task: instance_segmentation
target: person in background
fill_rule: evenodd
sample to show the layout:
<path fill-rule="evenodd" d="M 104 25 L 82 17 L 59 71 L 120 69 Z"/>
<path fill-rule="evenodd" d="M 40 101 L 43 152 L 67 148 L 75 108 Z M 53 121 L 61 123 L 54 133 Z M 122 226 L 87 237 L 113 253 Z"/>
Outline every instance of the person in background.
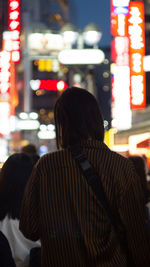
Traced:
<path fill-rule="evenodd" d="M 148 224 L 150 230 L 150 198 L 149 194 L 147 178 L 148 168 L 147 163 L 145 158 L 141 156 L 128 156 L 129 160 L 131 160 L 139 177 L 141 184 L 142 188 L 145 198 L 145 204 L 147 216 Z"/>
<path fill-rule="evenodd" d="M 34 165 L 39 159 L 40 157 L 38 154 L 36 146 L 33 144 L 29 144 L 27 145 L 23 147 L 22 146 L 21 152 L 27 154 L 30 158 L 31 156 L 31 159 Z"/>
<path fill-rule="evenodd" d="M 29 263 L 29 255 L 30 251 L 33 247 L 40 246 L 40 242 L 34 242 L 25 238 L 19 229 L 19 221 L 21 205 L 22 200 L 25 187 L 28 180 L 30 176 L 33 166 L 33 164 L 29 156 L 25 154 L 21 153 L 15 153 L 8 158 L 4 164 L 1 170 L 0 175 L 0 230 L 8 240 L 12 253 L 12 255 L 17 267 L 27 267 Z M 2 266 L 1 263 L 1 257 L 0 260 L 0 266 Z"/>
<path fill-rule="evenodd" d="M 3 267 L 16 267 L 14 260 L 12 256 L 11 248 L 10 247 L 7 239 L 1 231 L 0 232 L 0 266 Z"/>
<path fill-rule="evenodd" d="M 145 202 L 146 204 L 149 200 L 149 194 L 147 186 L 147 168 L 146 164 L 147 164 L 145 160 L 142 156 L 129 156 L 128 159 L 131 160 L 140 179 L 141 184 L 142 188 L 145 198 Z"/>
<path fill-rule="evenodd" d="M 78 147 L 86 154 L 89 161 L 98 175 L 102 183 L 109 205 L 115 214 L 119 214 L 125 229 L 128 246 L 132 254 L 134 266 L 150 267 L 150 236 L 146 222 L 145 200 L 140 182 L 133 166 L 129 160 L 114 152 L 109 149 L 104 142 L 104 121 L 98 104 L 94 96 L 84 89 L 73 87 L 64 91 L 58 99 L 55 106 L 54 112 L 56 128 L 56 135 L 58 151 L 46 154 L 41 158 L 35 166 L 26 188 L 22 205 L 20 221 L 20 229 L 25 236 L 32 240 L 41 240 L 41 267 L 48 267 L 127 267 L 127 255 L 123 249 L 109 217 L 105 209 L 86 180 L 71 153 L 71 148 L 74 146 Z"/>

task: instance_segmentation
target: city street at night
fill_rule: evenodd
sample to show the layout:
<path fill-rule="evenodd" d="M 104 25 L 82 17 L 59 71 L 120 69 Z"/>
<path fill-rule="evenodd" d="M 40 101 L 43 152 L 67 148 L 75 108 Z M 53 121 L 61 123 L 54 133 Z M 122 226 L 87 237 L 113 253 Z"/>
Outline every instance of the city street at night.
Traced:
<path fill-rule="evenodd" d="M 150 0 L 28 0 L 0 0 L 0 267 L 125 267 L 129 266 L 150 267 L 150 103 Z"/>

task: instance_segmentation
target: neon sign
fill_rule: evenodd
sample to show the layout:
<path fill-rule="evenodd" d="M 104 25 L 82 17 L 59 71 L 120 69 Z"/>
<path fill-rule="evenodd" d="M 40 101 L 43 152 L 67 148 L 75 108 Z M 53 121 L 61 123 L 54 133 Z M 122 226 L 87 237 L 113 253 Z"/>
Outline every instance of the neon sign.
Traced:
<path fill-rule="evenodd" d="M 112 123 L 112 127 L 116 128 L 120 130 L 123 130 L 131 128 L 131 119 L 130 100 L 129 85 L 130 81 L 129 70 L 129 66 L 115 66 L 114 68 L 114 72 L 112 97 L 113 101 L 112 106 L 112 119 L 113 117 Z"/>
<path fill-rule="evenodd" d="M 9 0 L 8 3 L 8 24 L 9 30 L 13 33 L 12 36 L 12 43 L 13 41 L 12 48 L 12 61 L 16 63 L 18 63 L 20 60 L 20 0 Z"/>
<path fill-rule="evenodd" d="M 129 46 L 128 37 L 115 37 L 113 41 L 112 39 L 111 50 L 111 58 L 114 63 L 116 63 L 117 66 L 129 66 Z"/>
<path fill-rule="evenodd" d="M 10 72 L 11 60 L 11 56 L 10 52 L 6 51 L 1 51 L 0 54 L 0 94 L 4 94 L 9 93 L 10 87 Z"/>
<path fill-rule="evenodd" d="M 113 74 L 111 84 L 112 85 L 111 89 L 112 107 L 111 105 L 112 117 L 112 127 L 116 128 L 119 130 L 123 130 L 131 128 L 131 123 L 132 117 L 131 119 L 130 96 L 130 80 L 129 57 L 129 47 L 128 28 L 129 4 L 129 0 L 111 0 L 111 34 L 113 38 L 111 45 L 111 59 L 113 63 Z"/>
<path fill-rule="evenodd" d="M 143 67 L 143 59 L 145 55 L 145 41 L 144 20 L 144 6 L 143 2 L 130 2 L 129 7 L 128 31 L 129 35 L 129 50 L 130 72 L 130 96 L 131 108 L 134 109 L 144 108 L 146 104 L 146 92 L 145 77 L 145 73 Z"/>
<path fill-rule="evenodd" d="M 130 1 L 131 0 L 112 0 L 113 5 L 119 7 L 117 6 L 121 7 L 124 6 L 128 6 Z"/>
<path fill-rule="evenodd" d="M 30 83 L 31 89 L 35 91 L 38 90 L 56 91 L 62 91 L 68 88 L 68 87 L 67 83 L 62 80 L 58 81 L 59 80 L 31 80 Z"/>
<path fill-rule="evenodd" d="M 123 14 L 127 15 L 128 13 L 128 7 L 114 7 L 114 14 L 118 15 L 119 14 Z"/>
<path fill-rule="evenodd" d="M 127 1 L 118 2 L 116 1 L 111 0 L 111 35 L 114 36 L 128 36 L 128 15 L 129 11 L 128 9 L 128 5 Z"/>

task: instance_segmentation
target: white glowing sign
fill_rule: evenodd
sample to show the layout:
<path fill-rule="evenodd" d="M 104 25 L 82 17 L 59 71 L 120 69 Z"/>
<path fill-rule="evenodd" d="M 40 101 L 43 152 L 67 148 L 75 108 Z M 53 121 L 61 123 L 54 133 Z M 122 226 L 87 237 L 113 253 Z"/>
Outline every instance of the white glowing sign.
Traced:
<path fill-rule="evenodd" d="M 150 133 L 148 132 L 146 133 L 141 134 L 130 136 L 129 139 L 129 151 L 131 155 L 143 154 L 147 155 L 147 149 L 148 149 L 147 147 L 143 148 L 138 148 L 137 145 L 141 142 L 147 139 L 150 139 Z"/>
<path fill-rule="evenodd" d="M 38 134 L 37 133 L 39 139 L 55 139 L 56 137 L 56 135 L 55 131 L 51 131 L 45 130 L 43 131 L 39 131 Z"/>
<path fill-rule="evenodd" d="M 30 34 L 28 39 L 29 53 L 32 54 L 46 54 L 53 51 L 55 52 L 59 51 L 58 52 L 64 49 L 69 48 L 67 44 L 64 41 L 63 37 L 59 34 L 46 33 L 46 34 L 36 32 L 38 33 L 32 33 Z"/>
<path fill-rule="evenodd" d="M 116 128 L 119 130 L 123 130 L 131 128 L 131 122 L 132 116 L 130 106 L 130 79 L 129 56 L 129 47 L 128 28 L 129 0 L 111 0 L 111 35 L 114 36 L 111 46 L 111 60 L 115 63 L 113 66 L 113 71 L 111 91 L 112 104 L 111 108 L 112 112 L 112 127 Z"/>
<path fill-rule="evenodd" d="M 10 132 L 10 123 L 9 118 L 10 120 L 10 106 L 8 102 L 0 102 L 0 133 L 3 135 L 8 135 Z"/>
<path fill-rule="evenodd" d="M 113 6 L 120 7 L 124 7 L 129 5 L 130 0 L 112 0 L 113 4 Z"/>
<path fill-rule="evenodd" d="M 12 43 L 13 41 L 12 48 L 12 61 L 16 63 L 20 61 L 20 0 L 9 0 L 8 3 L 8 22 L 9 30 L 13 33 L 12 36 Z"/>
<path fill-rule="evenodd" d="M 125 34 L 125 20 L 126 16 L 123 14 L 119 14 L 118 17 L 118 29 L 117 29 L 119 37 L 120 36 L 124 36 Z"/>
<path fill-rule="evenodd" d="M 146 55 L 148 56 L 144 56 L 143 63 L 144 71 L 149 72 L 150 70 L 150 55 Z"/>
<path fill-rule="evenodd" d="M 40 125 L 38 120 L 33 120 L 27 119 L 29 120 L 18 120 L 17 125 L 17 129 L 22 130 L 34 130 L 38 129 Z"/>
<path fill-rule="evenodd" d="M 135 76 L 137 75 L 132 75 L 131 78 L 131 82 L 132 90 L 131 94 L 132 100 L 132 105 L 138 106 L 136 105 L 140 106 L 142 105 L 144 100 L 143 85 L 143 76 L 141 75 Z"/>
<path fill-rule="evenodd" d="M 131 128 L 131 119 L 130 100 L 130 94 L 129 90 L 130 86 L 130 80 L 129 71 L 130 71 L 128 66 L 115 66 L 114 69 L 114 79 L 113 92 L 113 96 L 114 100 L 112 104 L 112 119 L 113 117 L 112 123 L 112 127 L 116 128 L 119 130 L 123 130 Z"/>
<path fill-rule="evenodd" d="M 104 53 L 102 50 L 98 49 L 71 49 L 69 50 L 65 50 L 60 52 L 58 56 L 58 59 L 60 63 L 68 65 L 76 65 L 93 64 L 100 64 L 104 61 L 105 57 Z"/>
<path fill-rule="evenodd" d="M 115 39 L 113 41 L 112 48 L 111 53 L 112 51 L 112 55 L 114 55 L 113 60 L 116 64 L 116 65 L 125 66 L 129 66 L 129 42 L 127 37 L 115 37 Z"/>
<path fill-rule="evenodd" d="M 0 94 L 4 94 L 9 93 L 10 85 L 10 67 L 11 61 L 10 63 L 11 57 L 11 56 L 10 52 L 6 51 L 1 51 L 0 54 Z"/>

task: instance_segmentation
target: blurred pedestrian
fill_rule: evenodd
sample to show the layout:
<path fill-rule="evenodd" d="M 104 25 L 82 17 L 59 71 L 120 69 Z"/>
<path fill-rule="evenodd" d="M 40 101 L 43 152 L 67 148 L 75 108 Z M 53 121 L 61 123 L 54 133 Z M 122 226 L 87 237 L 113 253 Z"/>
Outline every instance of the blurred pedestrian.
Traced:
<path fill-rule="evenodd" d="M 19 229 L 19 221 L 21 205 L 22 200 L 25 187 L 28 180 L 30 176 L 33 166 L 30 157 L 25 154 L 21 153 L 15 153 L 8 158 L 4 164 L 1 170 L 0 177 L 0 229 L 7 239 L 9 243 L 12 253 L 15 262 L 17 267 L 27 267 L 29 263 L 29 259 L 30 249 L 36 246 L 40 246 L 39 242 L 34 242 L 30 240 L 25 238 Z M 0 266 L 2 266 L 1 263 L 0 261 Z"/>
<path fill-rule="evenodd" d="M 145 198 L 145 202 L 146 204 L 149 200 L 149 194 L 147 186 L 147 164 L 145 160 L 142 156 L 128 156 L 129 160 L 131 160 L 139 177 L 141 183 L 142 189 L 144 193 Z"/>
<path fill-rule="evenodd" d="M 98 104 L 94 96 L 85 90 L 80 88 L 72 87 L 63 92 L 56 103 L 54 112 L 55 118 L 57 143 L 58 151 L 44 155 L 36 165 L 26 188 L 22 207 L 20 223 L 20 228 L 24 235 L 32 240 L 41 240 L 41 267 L 47 267 L 51 266 L 56 267 L 94 267 L 98 266 L 109 267 L 126 267 L 128 258 L 126 252 L 122 245 L 120 236 L 118 235 L 120 224 L 118 224 L 118 229 L 114 226 L 119 216 L 121 220 L 126 239 L 134 262 L 132 266 L 139 266 L 150 267 L 150 238 L 146 222 L 145 201 L 141 185 L 134 168 L 129 160 L 116 153 L 111 151 L 104 143 L 104 124 L 101 112 Z M 101 183 L 104 189 L 105 201 L 100 200 L 100 195 L 96 194 L 101 187 Z M 110 216 L 108 209 L 105 205 L 106 201 L 111 211 L 114 216 Z M 82 151 L 80 155 L 75 156 L 74 151 Z M 98 182 L 99 187 L 93 187 Z"/>
<path fill-rule="evenodd" d="M 31 159 L 34 165 L 37 161 L 38 161 L 40 157 L 37 151 L 37 149 L 35 145 L 33 144 L 29 144 L 27 145 L 22 147 L 21 152 L 27 154 L 30 158 L 31 156 Z"/>
<path fill-rule="evenodd" d="M 3 267 L 16 267 L 14 260 L 12 256 L 12 254 L 10 246 L 7 239 L 1 231 L 0 232 L 0 266 Z"/>
<path fill-rule="evenodd" d="M 142 187 L 143 193 L 144 191 L 145 200 L 145 204 L 147 216 L 147 219 L 149 228 L 150 230 L 150 200 L 148 186 L 147 178 L 148 168 L 147 163 L 145 158 L 141 156 L 129 156 L 129 158 L 132 162 L 139 177 Z"/>

